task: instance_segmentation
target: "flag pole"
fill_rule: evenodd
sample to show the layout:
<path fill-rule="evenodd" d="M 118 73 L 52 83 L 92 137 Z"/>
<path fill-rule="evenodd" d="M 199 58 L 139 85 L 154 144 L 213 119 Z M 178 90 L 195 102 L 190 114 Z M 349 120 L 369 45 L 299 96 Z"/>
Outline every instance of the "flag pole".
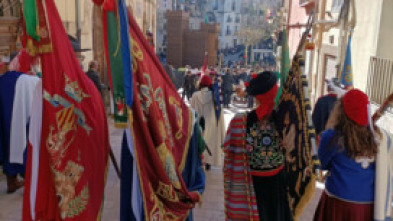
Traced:
<path fill-rule="evenodd" d="M 393 94 L 391 94 L 384 102 L 380 107 L 374 114 L 372 118 L 373 122 L 376 123 L 383 115 L 389 107 L 393 107 Z"/>
<path fill-rule="evenodd" d="M 114 155 L 113 151 L 111 146 L 109 144 L 110 150 L 110 157 L 116 172 L 119 179 L 121 179 L 121 174 L 116 158 Z"/>

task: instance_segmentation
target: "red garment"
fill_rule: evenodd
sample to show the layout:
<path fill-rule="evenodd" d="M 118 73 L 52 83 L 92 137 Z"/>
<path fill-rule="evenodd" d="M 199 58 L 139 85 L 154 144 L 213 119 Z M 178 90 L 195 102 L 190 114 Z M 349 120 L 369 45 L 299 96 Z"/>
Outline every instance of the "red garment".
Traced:
<path fill-rule="evenodd" d="M 200 195 L 196 192 L 189 192 L 182 177 L 182 172 L 186 158 L 193 124 L 191 111 L 183 101 L 148 42 L 144 36 L 135 20 L 129 11 L 130 30 L 132 38 L 133 64 L 133 92 L 134 100 L 131 118 L 135 152 L 139 174 L 144 205 L 145 220 L 170 220 L 177 221 L 184 220 L 188 217 L 190 209 L 194 208 L 196 203 L 200 201 Z"/>
<path fill-rule="evenodd" d="M 284 169 L 284 165 L 283 165 L 278 168 L 270 171 L 252 171 L 249 173 L 253 176 L 268 177 L 277 175 L 278 173 Z"/>
<path fill-rule="evenodd" d="M 272 113 L 273 110 L 275 106 L 275 98 L 277 94 L 278 90 L 278 86 L 276 85 L 267 92 L 265 94 L 257 95 L 256 98 L 260 103 L 260 104 L 256 110 L 257 116 L 259 120 L 262 120 L 262 118 Z"/>
<path fill-rule="evenodd" d="M 39 159 L 37 197 L 34 203 L 36 215 L 34 220 L 52 221 L 67 220 L 97 220 L 100 216 L 104 193 L 109 155 L 109 143 L 107 121 L 103 103 L 100 95 L 95 86 L 85 74 L 81 68 L 72 48 L 53 0 L 40 1 L 46 10 L 39 10 L 39 16 L 47 19 L 51 40 L 52 50 L 48 53 L 40 54 L 43 77 L 43 103 L 41 143 Z M 29 190 L 32 170 L 31 155 L 29 150 L 23 210 L 23 221 L 33 220 L 30 213 L 30 194 Z"/>
<path fill-rule="evenodd" d="M 361 204 L 349 202 L 344 201 L 334 197 L 329 196 L 326 192 L 323 192 L 317 209 L 314 216 L 314 221 L 373 221 L 374 208 L 374 204 Z"/>

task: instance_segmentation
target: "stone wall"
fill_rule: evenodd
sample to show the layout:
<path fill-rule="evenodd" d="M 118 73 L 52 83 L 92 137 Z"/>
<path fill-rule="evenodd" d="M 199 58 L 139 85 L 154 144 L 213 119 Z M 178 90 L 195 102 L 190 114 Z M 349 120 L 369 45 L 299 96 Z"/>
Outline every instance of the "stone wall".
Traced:
<path fill-rule="evenodd" d="M 7 56 L 11 53 L 9 52 L 15 51 L 16 48 L 17 36 L 19 22 L 19 18 L 13 17 L 0 17 L 0 57 L 3 55 Z"/>

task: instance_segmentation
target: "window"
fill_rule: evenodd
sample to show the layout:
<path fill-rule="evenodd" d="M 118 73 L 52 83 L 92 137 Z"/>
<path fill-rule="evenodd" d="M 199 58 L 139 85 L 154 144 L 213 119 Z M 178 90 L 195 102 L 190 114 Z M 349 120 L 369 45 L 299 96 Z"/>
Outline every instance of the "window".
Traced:
<path fill-rule="evenodd" d="M 218 10 L 218 0 L 215 0 L 214 3 L 213 10 Z"/>
<path fill-rule="evenodd" d="M 227 17 L 227 22 L 230 23 L 232 22 L 232 19 L 230 15 Z"/>
<path fill-rule="evenodd" d="M 233 1 L 232 4 L 232 11 L 236 11 L 236 1 Z"/>
<path fill-rule="evenodd" d="M 235 20 L 236 23 L 240 23 L 240 17 L 238 15 Z"/>
<path fill-rule="evenodd" d="M 238 32 L 238 26 L 235 26 L 235 33 Z"/>
<path fill-rule="evenodd" d="M 231 31 L 229 26 L 227 26 L 226 35 L 231 35 Z"/>
<path fill-rule="evenodd" d="M 237 39 L 233 39 L 233 47 L 236 47 L 237 45 Z"/>
<path fill-rule="evenodd" d="M 330 10 L 334 13 L 336 13 L 340 12 L 342 5 L 343 7 L 344 0 L 333 0 L 332 5 L 332 9 Z"/>

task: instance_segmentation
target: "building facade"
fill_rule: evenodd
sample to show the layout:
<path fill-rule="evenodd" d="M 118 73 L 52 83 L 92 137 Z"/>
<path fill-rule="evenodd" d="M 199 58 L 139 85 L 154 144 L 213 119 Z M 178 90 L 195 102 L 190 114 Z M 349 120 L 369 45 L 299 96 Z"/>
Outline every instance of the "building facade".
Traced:
<path fill-rule="evenodd" d="M 325 79 L 329 79 L 341 76 L 344 61 L 346 54 L 347 40 L 350 33 L 352 38 L 351 49 L 351 65 L 353 76 L 353 81 L 354 87 L 366 92 L 372 104 L 372 109 L 375 110 L 379 105 L 383 103 L 384 99 L 393 92 L 393 44 L 391 44 L 391 37 L 393 34 L 393 16 L 392 12 L 393 4 L 393 0 L 377 0 L 372 2 L 365 0 L 348 1 L 350 3 L 347 16 L 340 17 L 341 10 L 347 1 L 341 0 L 322 0 L 314 2 L 313 0 L 284 0 L 285 2 L 283 11 L 288 18 L 287 25 L 289 32 L 289 45 L 292 57 L 295 53 L 302 34 L 305 30 L 304 23 L 308 19 L 309 13 L 315 6 L 316 14 L 314 25 L 312 29 L 312 39 L 315 45 L 311 58 L 308 62 L 311 62 L 309 74 L 311 102 L 315 103 L 319 97 L 327 93 L 326 88 Z M 377 123 L 383 128 L 393 133 L 393 114 L 389 112 Z M 354 27 L 352 31 L 350 30 L 351 22 Z M 339 25 L 344 21 L 348 23 L 345 25 Z"/>
<path fill-rule="evenodd" d="M 369 96 L 371 101 L 381 104 L 387 95 L 393 92 L 393 46 L 391 43 L 391 37 L 393 33 L 393 23 L 388 21 L 393 21 L 393 14 L 390 12 L 393 7 L 393 1 L 389 0 L 378 0 L 371 4 L 366 0 L 356 0 L 354 5 L 350 5 L 349 21 L 353 15 L 353 9 L 355 10 L 356 22 L 352 34 L 351 55 L 352 63 L 353 79 L 354 87 L 366 92 Z M 336 26 L 326 31 L 316 28 L 313 35 L 317 38 L 321 33 L 321 43 L 319 47 L 317 39 L 316 49 L 313 56 L 312 75 L 315 82 L 313 92 L 316 98 L 326 93 L 326 87 L 323 79 L 329 79 L 333 77 L 340 77 L 344 60 L 347 43 L 346 41 L 349 34 L 349 27 L 344 27 Z M 319 21 L 338 21 L 341 8 L 345 0 L 324 0 L 319 7 L 320 13 Z M 322 16 L 322 10 L 324 11 L 325 16 Z M 339 38 L 342 34 L 343 38 Z"/>
<path fill-rule="evenodd" d="M 166 44 L 167 34 L 166 30 L 167 22 L 165 14 L 166 14 L 166 11 L 172 11 L 174 7 L 173 3 L 175 2 L 171 0 L 157 0 L 157 19 L 156 23 L 157 25 L 156 46 L 156 51 L 159 52 L 166 52 Z"/>
<path fill-rule="evenodd" d="M 235 47 L 241 43 L 238 38 L 237 33 L 240 29 L 241 22 L 242 16 L 241 12 L 242 6 L 242 1 L 234 0 L 211 0 L 213 1 L 208 1 L 206 14 L 209 22 L 216 22 L 221 25 L 221 29 L 219 37 L 219 49 L 226 49 Z"/>
<path fill-rule="evenodd" d="M 4 56 L 8 56 L 9 54 L 17 49 L 18 38 L 18 35 L 20 35 L 20 17 L 21 5 L 18 0 L 2 0 L 0 6 L 0 60 Z"/>

